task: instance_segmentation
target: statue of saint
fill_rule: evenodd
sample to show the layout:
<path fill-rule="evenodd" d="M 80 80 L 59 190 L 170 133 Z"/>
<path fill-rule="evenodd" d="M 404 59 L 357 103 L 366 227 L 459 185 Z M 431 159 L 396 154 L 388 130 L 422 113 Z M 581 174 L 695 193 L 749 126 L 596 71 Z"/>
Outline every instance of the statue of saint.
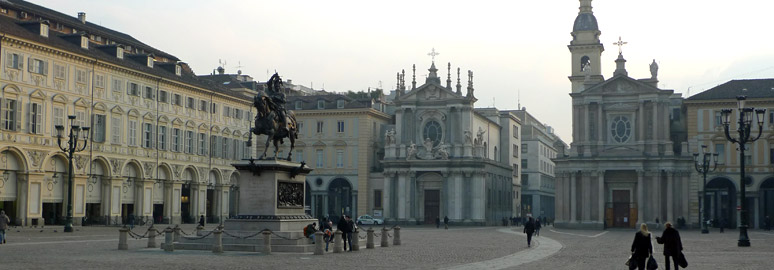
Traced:
<path fill-rule="evenodd" d="M 409 160 L 414 159 L 416 155 L 417 150 L 416 148 L 416 144 L 412 141 L 410 145 L 407 148 L 407 154 L 406 159 Z"/>
<path fill-rule="evenodd" d="M 483 144 L 483 134 L 487 133 L 481 128 L 480 126 L 476 136 L 476 141 L 478 145 Z"/>
<path fill-rule="evenodd" d="M 464 131 L 465 144 L 472 144 L 473 142 L 472 135 L 471 131 L 467 130 Z"/>
<path fill-rule="evenodd" d="M 447 149 L 447 145 L 441 142 L 437 148 L 437 150 L 435 156 L 435 158 L 446 160 L 448 160 L 449 156 L 448 150 Z"/>
<path fill-rule="evenodd" d="M 651 78 L 654 79 L 656 79 L 658 74 L 658 65 L 655 60 L 654 58 L 653 61 L 650 65 Z"/>
<path fill-rule="evenodd" d="M 385 136 L 385 145 L 391 145 L 396 143 L 395 136 L 395 129 L 391 129 L 391 130 L 386 131 Z"/>

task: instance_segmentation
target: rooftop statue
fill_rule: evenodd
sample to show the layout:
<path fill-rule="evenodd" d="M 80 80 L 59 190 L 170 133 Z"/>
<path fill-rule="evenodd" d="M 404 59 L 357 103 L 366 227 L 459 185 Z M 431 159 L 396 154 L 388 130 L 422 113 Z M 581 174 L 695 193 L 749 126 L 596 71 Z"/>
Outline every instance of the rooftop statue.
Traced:
<path fill-rule="evenodd" d="M 274 155 L 274 159 L 276 159 L 279 151 L 279 144 L 284 144 L 284 138 L 288 138 L 291 143 L 290 150 L 287 157 L 288 162 L 291 160 L 295 141 L 298 138 L 296 118 L 293 112 L 285 109 L 285 95 L 283 91 L 282 81 L 279 75 L 275 72 L 267 82 L 267 86 L 265 91 L 259 90 L 253 101 L 253 105 L 257 110 L 253 128 L 251 128 L 251 133 L 257 135 L 267 135 L 264 152 L 259 159 L 265 159 L 270 141 L 273 142 L 275 148 Z M 248 141 L 248 145 L 251 145 L 252 135 Z"/>

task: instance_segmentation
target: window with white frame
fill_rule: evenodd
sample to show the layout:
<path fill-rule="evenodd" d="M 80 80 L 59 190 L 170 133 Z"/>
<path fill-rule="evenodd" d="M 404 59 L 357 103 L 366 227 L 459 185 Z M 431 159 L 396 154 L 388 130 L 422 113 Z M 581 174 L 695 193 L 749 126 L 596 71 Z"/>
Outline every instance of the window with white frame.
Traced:
<path fill-rule="evenodd" d="M 127 88 L 127 94 L 129 95 L 136 96 L 140 96 L 140 88 L 138 84 L 136 83 L 129 82 Z"/>
<path fill-rule="evenodd" d="M 163 125 L 160 125 L 157 127 L 158 131 L 158 149 L 161 150 L 167 150 L 167 127 Z"/>
<path fill-rule="evenodd" d="M 42 75 L 47 75 L 47 70 L 48 70 L 47 66 L 47 62 L 43 61 L 44 60 L 34 58 L 30 58 L 29 61 L 29 72 L 30 72 Z"/>
<path fill-rule="evenodd" d="M 303 133 L 304 128 L 303 121 L 298 121 L 297 124 L 297 131 L 298 135 L 302 135 Z"/>
<path fill-rule="evenodd" d="M 60 106 L 54 106 L 53 109 L 53 122 L 52 120 L 54 129 L 51 130 L 55 130 L 56 125 L 60 125 L 64 126 L 64 117 L 65 115 L 64 108 Z M 53 135 L 56 136 L 56 134 Z"/>
<path fill-rule="evenodd" d="M 116 116 L 111 117 L 111 144 L 115 144 L 117 145 L 121 144 L 121 135 L 122 119 L 120 115 L 116 115 Z"/>
<path fill-rule="evenodd" d="M 220 143 L 221 139 L 219 136 L 211 135 L 210 138 L 210 153 L 212 157 L 220 157 L 221 153 L 221 145 Z"/>
<path fill-rule="evenodd" d="M 325 101 L 323 100 L 318 100 L 317 105 L 317 109 L 324 109 L 325 103 Z"/>
<path fill-rule="evenodd" d="M 512 150 L 513 154 L 512 153 L 513 157 L 518 157 L 519 150 L 519 146 L 515 144 L 513 146 L 513 152 Z"/>
<path fill-rule="evenodd" d="M 87 84 L 87 71 L 80 69 L 76 69 L 75 72 L 75 78 L 77 83 Z"/>
<path fill-rule="evenodd" d="M 217 117 L 218 108 L 218 104 L 213 102 L 211 105 L 211 111 L 210 111 L 213 115 L 213 116 Z"/>
<path fill-rule="evenodd" d="M 342 150 L 337 150 L 336 155 L 336 167 L 339 168 L 343 168 L 344 160 L 344 151 Z"/>
<path fill-rule="evenodd" d="M 146 99 L 154 99 L 154 89 L 151 87 L 147 87 L 147 85 L 144 89 L 143 93 L 143 97 Z"/>
<path fill-rule="evenodd" d="M 337 100 L 337 108 L 341 109 L 344 108 L 345 102 L 344 100 Z"/>
<path fill-rule="evenodd" d="M 168 103 L 168 92 L 163 90 L 160 90 L 159 93 L 159 97 L 158 101 L 162 103 Z"/>
<path fill-rule="evenodd" d="M 194 132 L 189 130 L 187 130 L 185 134 L 185 153 L 192 154 L 194 153 Z"/>
<path fill-rule="evenodd" d="M 186 100 L 186 108 L 190 109 L 194 109 L 195 107 L 195 101 L 193 97 L 188 97 Z"/>
<path fill-rule="evenodd" d="M 43 126 L 45 113 L 44 108 L 41 103 L 36 103 L 32 102 L 34 103 L 30 103 L 29 112 L 29 117 L 28 122 L 29 124 L 28 129 L 29 133 L 36 134 L 43 134 Z"/>
<path fill-rule="evenodd" d="M 63 65 L 54 64 L 54 78 L 59 79 L 66 79 L 66 67 Z"/>
<path fill-rule="evenodd" d="M 198 154 L 201 155 L 206 155 L 207 151 L 207 138 L 205 133 L 198 133 Z"/>
<path fill-rule="evenodd" d="M 178 106 L 182 106 L 182 96 L 179 94 L 173 94 L 172 104 L 173 102 L 173 104 Z"/>
<path fill-rule="evenodd" d="M 715 152 L 718 154 L 717 161 L 718 164 L 725 164 L 726 162 L 725 148 L 725 144 L 715 144 Z"/>
<path fill-rule="evenodd" d="M 22 65 L 22 57 L 20 54 L 14 53 L 8 53 L 6 59 L 6 67 L 16 69 L 21 69 Z"/>
<path fill-rule="evenodd" d="M 171 141 L 172 145 L 172 149 L 171 150 L 175 152 L 180 152 L 181 148 L 180 144 L 181 140 L 181 130 L 178 128 L 173 128 L 173 131 L 171 135 L 172 136 Z"/>
<path fill-rule="evenodd" d="M 100 74 L 96 74 L 94 79 L 94 83 L 95 87 L 100 88 L 105 88 L 105 76 Z"/>
<path fill-rule="evenodd" d="M 127 138 L 128 138 L 127 144 L 130 146 L 137 146 L 137 138 L 138 124 L 137 120 L 130 119 L 128 122 L 128 134 Z"/>
<path fill-rule="evenodd" d="M 714 114 L 714 120 L 715 127 L 722 127 L 723 123 L 722 119 L 722 115 L 720 111 L 715 111 Z"/>
<path fill-rule="evenodd" d="M 337 132 L 339 133 L 343 133 L 344 131 L 344 121 L 338 121 L 337 124 Z"/>
<path fill-rule="evenodd" d="M 93 117 L 93 125 L 94 125 L 91 130 L 92 130 L 93 137 L 92 135 L 92 141 L 95 142 L 101 143 L 105 142 L 106 130 L 106 115 L 102 114 L 94 114 Z"/>
<path fill-rule="evenodd" d="M 153 125 L 150 123 L 144 123 L 143 126 L 143 140 L 142 147 L 147 148 L 152 148 L 153 146 Z"/>
<path fill-rule="evenodd" d="M 75 124 L 82 128 L 86 126 L 86 121 L 87 119 L 85 110 L 87 109 L 83 108 L 81 109 L 76 109 L 76 115 Z"/>
<path fill-rule="evenodd" d="M 513 136 L 514 138 L 518 138 L 519 134 L 519 127 L 515 125 L 513 125 Z"/>
<path fill-rule="evenodd" d="M 199 109 L 201 111 L 207 111 L 208 106 L 208 102 L 205 100 L 200 100 L 200 104 Z"/>
<path fill-rule="evenodd" d="M 322 121 L 317 121 L 317 129 L 316 129 L 318 134 L 323 133 L 323 126 L 324 122 Z"/>
<path fill-rule="evenodd" d="M 299 101 L 295 101 L 295 110 L 301 110 L 302 108 L 302 103 L 303 105 L 302 101 L 298 100 Z"/>
<path fill-rule="evenodd" d="M 243 111 L 240 109 L 235 109 L 234 115 L 236 119 L 242 119 L 242 117 Z"/>
<path fill-rule="evenodd" d="M 231 140 L 229 138 L 223 137 L 222 140 L 222 145 L 223 143 L 222 149 L 222 153 L 221 157 L 225 159 L 226 159 L 230 156 L 229 153 L 230 149 L 230 144 Z"/>
<path fill-rule="evenodd" d="M 523 153 L 527 153 L 528 151 L 528 145 L 526 144 L 522 144 L 521 149 L 522 147 L 521 152 Z"/>
<path fill-rule="evenodd" d="M 123 81 L 119 79 L 113 79 L 112 82 L 112 89 L 113 91 L 117 91 L 119 92 L 123 91 L 122 87 L 123 85 Z"/>
<path fill-rule="evenodd" d="M 316 167 L 318 168 L 322 168 L 324 164 L 324 157 L 323 150 L 321 149 L 317 149 L 316 152 L 317 159 L 316 163 Z"/>

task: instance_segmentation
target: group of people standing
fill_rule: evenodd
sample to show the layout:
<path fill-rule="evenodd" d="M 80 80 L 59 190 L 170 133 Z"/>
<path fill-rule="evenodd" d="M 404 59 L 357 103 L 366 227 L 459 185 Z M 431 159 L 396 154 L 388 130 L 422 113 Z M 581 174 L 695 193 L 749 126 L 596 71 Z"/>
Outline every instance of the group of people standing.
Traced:
<path fill-rule="evenodd" d="M 679 261 L 684 260 L 684 256 L 682 253 L 683 248 L 679 232 L 674 228 L 670 222 L 665 222 L 665 228 L 660 237 L 656 237 L 657 244 L 664 244 L 663 254 L 665 257 L 665 269 L 670 270 L 670 257 L 674 265 L 674 269 L 679 269 Z M 636 268 L 641 270 L 646 268 L 646 263 L 653 254 L 653 247 L 651 238 L 651 234 L 648 230 L 647 224 L 642 223 L 639 230 L 635 235 L 631 248 L 632 255 L 631 256 L 630 269 L 634 269 L 635 265 L 632 265 L 631 263 L 636 263 Z"/>
<path fill-rule="evenodd" d="M 339 219 L 337 226 L 337 230 L 342 232 L 343 244 L 343 250 L 347 251 L 349 246 L 349 251 L 352 251 L 352 242 L 359 240 L 353 238 L 353 232 L 358 230 L 356 223 L 352 220 L 350 216 L 344 215 Z M 329 245 L 334 239 L 333 235 L 333 223 L 327 217 L 322 221 L 319 229 L 323 232 L 323 239 L 326 244 L 325 251 L 328 251 Z M 310 238 L 314 244 L 316 239 L 314 235 L 318 229 L 315 222 L 304 227 L 304 233 L 305 237 Z"/>

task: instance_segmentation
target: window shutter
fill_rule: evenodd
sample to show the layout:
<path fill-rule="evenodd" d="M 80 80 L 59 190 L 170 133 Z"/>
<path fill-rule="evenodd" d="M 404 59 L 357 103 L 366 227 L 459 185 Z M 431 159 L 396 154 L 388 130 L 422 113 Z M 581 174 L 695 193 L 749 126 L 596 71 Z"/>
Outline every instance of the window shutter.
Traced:
<path fill-rule="evenodd" d="M 15 115 L 16 128 L 15 131 L 20 132 L 22 129 L 21 115 L 23 112 L 22 108 L 21 107 L 22 102 L 21 98 L 18 98 L 15 108 L 14 108 L 16 112 Z"/>
<path fill-rule="evenodd" d="M 41 62 L 43 65 L 43 75 L 48 75 L 48 63 L 46 62 Z"/>
<path fill-rule="evenodd" d="M 127 95 L 131 95 L 131 89 L 130 84 L 127 80 L 126 89 L 126 91 Z"/>
<path fill-rule="evenodd" d="M 6 62 L 6 66 L 8 67 L 12 67 L 13 65 L 13 54 L 9 53 L 7 53 Z"/>
<path fill-rule="evenodd" d="M 28 58 L 28 72 L 33 72 L 33 58 L 29 57 L 31 58 Z"/>
<path fill-rule="evenodd" d="M 38 114 L 37 129 L 37 134 L 43 134 L 44 132 L 43 127 L 43 123 L 45 123 L 46 110 L 46 106 L 42 106 L 44 105 L 42 103 L 38 103 L 38 109 L 39 113 Z"/>
<path fill-rule="evenodd" d="M 34 133 L 33 131 L 34 127 L 33 124 L 33 120 L 34 116 L 35 116 L 33 112 L 34 108 L 33 104 L 31 102 L 27 102 L 29 103 L 25 104 L 26 108 L 27 113 L 28 111 L 27 124 L 26 126 L 28 134 L 29 133 Z"/>

